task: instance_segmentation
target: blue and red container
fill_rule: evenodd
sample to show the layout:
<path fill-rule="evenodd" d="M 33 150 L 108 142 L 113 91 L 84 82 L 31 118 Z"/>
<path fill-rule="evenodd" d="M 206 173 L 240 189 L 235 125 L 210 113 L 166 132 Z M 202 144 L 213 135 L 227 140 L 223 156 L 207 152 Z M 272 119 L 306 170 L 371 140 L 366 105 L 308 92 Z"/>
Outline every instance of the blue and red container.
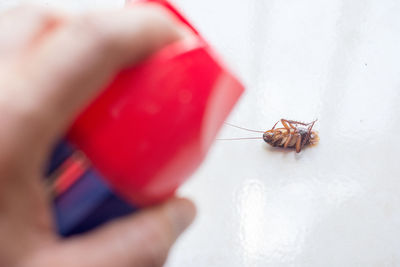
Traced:
<path fill-rule="evenodd" d="M 173 195 L 175 191 L 201 163 L 225 119 L 243 91 L 243 87 L 221 62 L 208 44 L 177 10 L 168 2 L 161 0 L 138 1 L 138 4 L 158 4 L 171 12 L 193 32 L 194 37 L 174 43 L 163 48 L 138 65 L 122 70 L 97 98 L 80 114 L 67 133 L 65 138 L 54 151 L 47 174 L 50 178 L 55 197 L 54 208 L 60 233 L 66 236 L 87 231 L 109 220 L 132 212 L 143 207 L 158 203 Z"/>

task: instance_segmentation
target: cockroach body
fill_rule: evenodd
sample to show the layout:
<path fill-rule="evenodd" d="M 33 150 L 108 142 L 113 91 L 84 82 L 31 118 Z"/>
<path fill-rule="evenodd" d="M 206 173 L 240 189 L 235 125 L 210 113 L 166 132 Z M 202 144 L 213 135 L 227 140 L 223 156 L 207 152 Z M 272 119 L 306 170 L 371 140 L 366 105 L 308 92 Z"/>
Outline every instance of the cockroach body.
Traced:
<path fill-rule="evenodd" d="M 319 142 L 319 138 L 317 132 L 311 130 L 317 120 L 315 120 L 309 123 L 304 123 L 296 121 L 291 120 L 281 119 L 280 121 L 283 126 L 282 128 L 275 128 L 279 121 L 275 124 L 271 130 L 261 131 L 253 130 L 227 123 L 226 124 L 234 127 L 248 131 L 254 132 L 263 133 L 262 139 L 267 143 L 274 147 L 291 148 L 295 148 L 296 152 L 298 153 L 302 150 L 304 146 L 309 145 L 313 145 Z M 248 137 L 244 138 L 238 138 L 218 139 L 221 140 L 233 140 L 256 139 L 261 139 L 261 137 Z"/>
<path fill-rule="evenodd" d="M 264 132 L 263 135 L 263 140 L 267 143 L 274 147 L 295 148 L 297 153 L 301 151 L 304 146 L 316 144 L 318 141 L 318 134 L 314 131 L 312 129 L 316 121 L 316 120 L 309 123 L 304 123 L 296 121 L 282 119 L 280 120 L 284 128 L 275 128 L 278 122 L 274 125 L 272 129 Z"/>

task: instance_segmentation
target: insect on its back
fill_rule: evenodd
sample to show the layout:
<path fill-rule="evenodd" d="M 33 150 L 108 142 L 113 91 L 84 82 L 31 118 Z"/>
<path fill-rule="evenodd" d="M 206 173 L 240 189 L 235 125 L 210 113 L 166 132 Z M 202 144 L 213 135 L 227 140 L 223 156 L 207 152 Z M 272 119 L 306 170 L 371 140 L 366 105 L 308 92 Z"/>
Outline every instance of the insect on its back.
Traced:
<path fill-rule="evenodd" d="M 283 119 L 282 118 L 281 122 L 284 127 L 275 129 L 276 124 L 271 130 L 264 132 L 263 137 L 264 141 L 272 146 L 276 147 L 291 148 L 295 148 L 297 153 L 301 151 L 304 146 L 309 145 L 316 144 L 318 140 L 317 132 L 312 131 L 312 128 L 315 122 L 316 121 L 306 124 L 295 121 L 291 121 Z M 304 127 L 303 125 L 308 125 L 308 127 Z"/>
<path fill-rule="evenodd" d="M 313 145 L 318 143 L 319 138 L 317 132 L 311 131 L 316 121 L 316 120 L 309 123 L 304 123 L 296 121 L 281 119 L 280 121 L 284 127 L 280 128 L 275 128 L 279 121 L 274 125 L 272 129 L 264 132 L 262 139 L 267 143 L 274 147 L 295 148 L 297 153 L 301 151 L 304 146 L 309 145 Z M 248 129 L 230 124 L 227 123 L 228 125 L 245 130 L 255 132 L 262 132 Z M 260 139 L 258 138 L 234 138 L 232 139 L 219 139 L 222 140 L 228 140 L 251 139 Z"/>

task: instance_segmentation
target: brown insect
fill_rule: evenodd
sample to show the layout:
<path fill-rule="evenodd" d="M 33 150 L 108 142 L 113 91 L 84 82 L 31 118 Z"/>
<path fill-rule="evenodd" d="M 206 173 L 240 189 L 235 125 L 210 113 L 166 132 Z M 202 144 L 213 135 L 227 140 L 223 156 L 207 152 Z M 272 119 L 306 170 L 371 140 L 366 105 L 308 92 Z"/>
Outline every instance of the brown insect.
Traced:
<path fill-rule="evenodd" d="M 263 131 L 259 131 L 253 130 L 227 123 L 226 124 L 230 126 L 249 131 L 254 132 L 258 132 L 263 133 L 262 139 L 267 143 L 274 147 L 295 148 L 297 153 L 298 153 L 302 150 L 304 146 L 309 145 L 313 145 L 317 143 L 319 139 L 317 132 L 311 130 L 317 120 L 315 120 L 309 123 L 304 123 L 296 121 L 291 120 L 281 119 L 280 121 L 283 126 L 282 128 L 275 128 L 279 121 L 273 126 L 271 130 Z M 240 138 L 218 139 L 219 140 L 232 140 L 255 139 L 261 139 L 261 137 Z"/>

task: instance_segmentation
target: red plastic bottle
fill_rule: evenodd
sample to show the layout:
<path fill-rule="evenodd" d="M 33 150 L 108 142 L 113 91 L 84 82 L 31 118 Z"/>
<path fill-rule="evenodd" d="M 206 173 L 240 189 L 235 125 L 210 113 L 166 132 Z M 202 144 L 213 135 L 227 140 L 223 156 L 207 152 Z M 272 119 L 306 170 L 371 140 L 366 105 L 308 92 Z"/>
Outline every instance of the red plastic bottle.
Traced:
<path fill-rule="evenodd" d="M 193 31 L 195 38 L 174 43 L 162 49 L 139 65 L 121 71 L 114 80 L 94 102 L 90 104 L 76 120 L 67 135 L 67 140 L 85 153 L 95 167 L 105 179 L 107 184 L 120 196 L 135 206 L 140 207 L 158 202 L 172 195 L 179 185 L 199 166 L 225 119 L 243 91 L 243 87 L 218 59 L 210 47 L 190 24 L 166 1 L 141 1 L 142 5 L 147 2 L 156 3 L 168 9 Z"/>

